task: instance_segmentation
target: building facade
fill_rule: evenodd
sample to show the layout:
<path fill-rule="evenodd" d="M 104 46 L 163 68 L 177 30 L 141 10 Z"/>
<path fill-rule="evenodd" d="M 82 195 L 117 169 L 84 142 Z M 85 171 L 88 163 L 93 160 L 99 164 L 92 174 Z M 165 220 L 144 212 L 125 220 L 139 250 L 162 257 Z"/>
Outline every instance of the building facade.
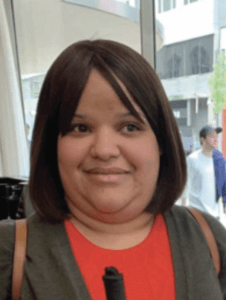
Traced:
<path fill-rule="evenodd" d="M 213 64 L 216 60 L 221 48 L 220 41 L 221 30 L 226 24 L 225 8 L 226 2 L 223 0 L 158 0 L 156 3 L 156 17 L 161 22 L 164 27 L 164 45 L 157 53 L 157 72 L 161 79 L 171 103 L 172 108 L 180 129 L 181 134 L 185 151 L 194 151 L 200 147 L 199 138 L 199 132 L 204 124 L 209 123 L 216 125 L 222 125 L 219 117 L 214 112 L 214 106 L 208 85 L 208 79 L 213 70 Z"/>

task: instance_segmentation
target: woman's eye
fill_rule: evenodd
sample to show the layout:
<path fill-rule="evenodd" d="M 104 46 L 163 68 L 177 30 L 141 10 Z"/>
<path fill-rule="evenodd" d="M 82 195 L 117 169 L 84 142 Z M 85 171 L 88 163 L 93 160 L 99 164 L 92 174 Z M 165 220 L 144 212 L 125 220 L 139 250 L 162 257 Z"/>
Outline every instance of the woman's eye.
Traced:
<path fill-rule="evenodd" d="M 124 131 L 129 132 L 139 131 L 140 129 L 141 128 L 134 124 L 128 124 L 123 127 Z"/>
<path fill-rule="evenodd" d="M 84 133 L 88 131 L 89 131 L 89 129 L 87 125 L 83 124 L 75 124 L 71 127 L 73 127 L 73 131 L 75 132 L 79 132 Z"/>

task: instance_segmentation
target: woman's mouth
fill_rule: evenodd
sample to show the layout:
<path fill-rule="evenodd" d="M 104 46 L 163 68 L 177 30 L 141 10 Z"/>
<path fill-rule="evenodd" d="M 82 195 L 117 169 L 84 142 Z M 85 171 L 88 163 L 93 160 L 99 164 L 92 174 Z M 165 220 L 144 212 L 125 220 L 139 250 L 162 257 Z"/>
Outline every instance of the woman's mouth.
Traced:
<path fill-rule="evenodd" d="M 98 181 L 96 182 L 114 183 L 118 183 L 125 179 L 125 178 L 129 173 L 129 172 L 119 168 L 93 168 L 85 172 L 91 180 Z"/>

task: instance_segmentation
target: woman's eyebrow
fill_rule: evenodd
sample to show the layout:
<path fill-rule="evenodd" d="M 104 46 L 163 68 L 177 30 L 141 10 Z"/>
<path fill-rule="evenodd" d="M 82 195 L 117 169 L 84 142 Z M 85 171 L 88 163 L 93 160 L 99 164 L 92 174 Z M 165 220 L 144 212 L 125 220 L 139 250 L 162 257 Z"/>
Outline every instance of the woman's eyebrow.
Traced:
<path fill-rule="evenodd" d="M 138 118 L 130 112 L 125 112 L 127 113 L 119 113 L 118 116 L 122 118 L 127 117 L 135 117 L 137 120 Z M 143 122 L 146 122 L 146 118 L 143 113 L 137 111 L 137 113 L 140 118 Z"/>
<path fill-rule="evenodd" d="M 75 113 L 74 116 L 74 118 L 85 119 L 87 118 L 87 116 L 82 114 L 79 114 Z"/>
<path fill-rule="evenodd" d="M 132 114 L 132 113 L 128 111 L 128 112 L 121 113 L 117 113 L 117 115 L 119 118 L 134 117 L 137 119 L 137 117 Z M 76 118 L 84 120 L 90 117 L 84 114 L 76 113 L 74 115 L 74 118 Z M 142 121 L 145 122 L 146 122 L 146 118 L 143 113 L 137 112 L 137 113 Z"/>
<path fill-rule="evenodd" d="M 118 113 L 119 118 L 120 117 L 124 117 L 133 116 L 134 118 L 134 116 L 131 112 L 127 111 L 129 112 L 122 113 Z M 137 114 L 141 117 L 142 117 L 142 113 L 141 115 L 138 111 Z"/>

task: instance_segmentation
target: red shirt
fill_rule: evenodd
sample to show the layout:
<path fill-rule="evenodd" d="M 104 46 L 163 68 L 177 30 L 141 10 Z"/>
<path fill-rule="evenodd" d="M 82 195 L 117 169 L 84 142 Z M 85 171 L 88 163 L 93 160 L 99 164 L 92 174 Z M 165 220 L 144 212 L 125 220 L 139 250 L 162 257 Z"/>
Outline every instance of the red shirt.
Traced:
<path fill-rule="evenodd" d="M 126 297 L 127 300 L 175 300 L 175 282 L 172 258 L 166 224 L 163 215 L 158 215 L 155 219 L 151 230 L 148 236 L 143 242 L 136 246 L 125 250 L 110 250 L 101 248 L 88 241 L 74 226 L 69 220 L 65 221 L 65 226 L 73 252 L 91 296 L 93 300 L 106 300 L 104 285 L 102 278 L 105 272 L 105 267 L 114 266 L 119 272 L 123 274 Z"/>

